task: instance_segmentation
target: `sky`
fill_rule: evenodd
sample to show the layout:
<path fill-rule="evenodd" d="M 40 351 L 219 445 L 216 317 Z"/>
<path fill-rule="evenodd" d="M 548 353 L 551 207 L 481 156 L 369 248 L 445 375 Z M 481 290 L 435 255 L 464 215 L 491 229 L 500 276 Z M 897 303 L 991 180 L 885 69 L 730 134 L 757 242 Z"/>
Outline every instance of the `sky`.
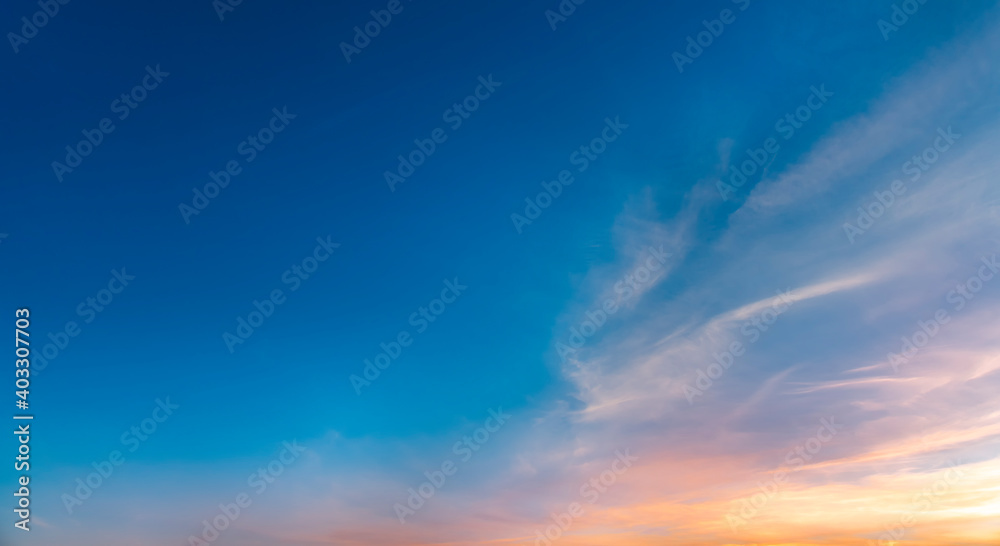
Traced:
<path fill-rule="evenodd" d="M 8 367 L 11 411 L 12 418 L 0 478 L 12 494 L 27 476 L 29 495 L 8 495 L 0 544 L 105 546 L 618 545 L 986 545 L 1000 543 L 1000 269 L 1000 76 L 1000 7 L 989 1 L 857 1 L 816 5 L 787 1 L 644 2 L 400 0 L 333 4 L 207 0 L 144 4 L 14 0 L 0 7 L 6 37 L 0 217 L 0 301 L 11 330 L 27 314 L 31 365 Z M 15 459 L 26 436 L 30 469 Z M 10 512 L 27 496 L 30 513 Z"/>

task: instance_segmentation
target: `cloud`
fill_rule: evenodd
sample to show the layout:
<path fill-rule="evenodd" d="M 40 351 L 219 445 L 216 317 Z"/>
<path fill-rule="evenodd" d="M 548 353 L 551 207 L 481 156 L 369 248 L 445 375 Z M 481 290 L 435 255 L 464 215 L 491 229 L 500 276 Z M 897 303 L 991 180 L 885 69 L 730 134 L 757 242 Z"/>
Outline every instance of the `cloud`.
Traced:
<path fill-rule="evenodd" d="M 1000 380 L 1000 343 L 996 340 L 1000 279 L 987 285 L 960 311 L 947 302 L 949 291 L 978 271 L 980 255 L 997 247 L 995 218 L 998 125 L 982 113 L 997 104 L 995 71 L 989 72 L 1000 34 L 993 26 L 936 53 L 912 72 L 894 81 L 870 109 L 836 126 L 796 163 L 772 171 L 724 226 L 705 224 L 719 206 L 709 176 L 695 184 L 677 214 L 664 220 L 651 191 L 631 199 L 611 229 L 614 259 L 596 264 L 577 284 L 578 294 L 553 326 L 553 348 L 585 312 L 612 298 L 623 306 L 559 371 L 567 389 L 516 416 L 403 526 L 391 508 L 445 459 L 467 428 L 418 439 L 345 438 L 333 433 L 306 443 L 314 455 L 288 470 L 231 531 L 241 544 L 436 545 L 536 544 L 536 531 L 577 501 L 586 511 L 558 541 L 557 546 L 685 544 L 840 544 L 876 538 L 908 513 L 920 524 L 905 532 L 914 545 L 995 543 L 1000 485 L 1000 415 L 995 402 Z M 142 482 L 145 490 L 93 500 L 87 507 L 100 515 L 87 522 L 55 515 L 45 520 L 65 542 L 118 516 L 140 524 L 120 527 L 128 543 L 179 543 L 245 485 L 213 478 L 224 469 L 258 464 L 242 460 L 216 462 L 185 476 L 177 467 Z M 848 243 L 841 228 L 867 196 L 899 176 L 899 164 L 924 147 L 939 125 L 963 126 L 962 144 L 927 172 L 857 243 Z M 804 464 L 740 533 L 733 533 L 724 516 L 788 463 L 788 452 L 807 443 L 822 419 L 835 417 L 845 428 Z M 896 372 L 884 362 L 886 354 L 939 308 L 948 309 L 952 319 L 931 342 Z M 745 349 L 697 401 L 689 404 L 684 389 L 737 340 Z M 650 246 L 671 253 L 660 274 L 624 299 L 614 284 L 646 263 Z M 609 468 L 616 450 L 628 449 L 641 457 L 591 504 L 583 490 Z M 945 477 L 950 460 L 962 475 L 924 507 L 913 499 Z M 788 308 L 762 327 L 753 323 L 774 307 L 781 292 Z M 722 145 L 720 163 L 725 165 L 730 147 Z M 101 544 L 117 543 L 97 533 Z"/>

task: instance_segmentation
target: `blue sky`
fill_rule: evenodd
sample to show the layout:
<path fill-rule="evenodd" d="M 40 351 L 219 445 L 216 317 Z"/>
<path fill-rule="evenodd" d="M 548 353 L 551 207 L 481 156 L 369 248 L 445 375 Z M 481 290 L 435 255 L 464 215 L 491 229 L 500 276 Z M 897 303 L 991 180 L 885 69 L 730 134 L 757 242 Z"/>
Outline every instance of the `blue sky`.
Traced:
<path fill-rule="evenodd" d="M 29 539 L 5 527 L 0 536 L 15 543 L 183 544 L 257 466 L 270 460 L 293 438 L 310 450 L 261 503 L 276 507 L 220 539 L 219 544 L 467 544 L 526 539 L 554 507 L 572 502 L 574 485 L 614 448 L 645 450 L 652 471 L 694 456 L 749 473 L 771 448 L 781 451 L 829 410 L 854 423 L 853 444 L 831 447 L 842 461 L 879 451 L 872 438 L 894 423 L 917 436 L 957 431 L 995 418 L 985 397 L 997 373 L 979 370 L 960 385 L 934 383 L 931 362 L 914 362 L 905 381 L 869 370 L 939 306 L 954 310 L 945 295 L 997 250 L 998 203 L 995 174 L 997 12 L 992 2 L 929 0 L 886 40 L 876 22 L 891 18 L 892 1 L 812 5 L 789 2 L 584 2 L 553 30 L 544 13 L 558 2 L 471 3 L 403 0 L 401 12 L 348 63 L 340 49 L 385 3 L 343 6 L 243 2 L 220 20 L 211 2 L 66 4 L 33 38 L 4 53 L 6 132 L 0 249 L 4 308 L 31 307 L 34 352 L 71 320 L 82 330 L 32 381 L 35 530 Z M 681 543 L 721 543 L 717 531 L 651 515 L 707 498 L 722 503 L 721 484 L 653 487 L 637 475 L 602 501 L 629 513 L 571 540 L 629 544 L 671 536 Z M 392 505 L 498 406 L 515 416 L 405 533 L 375 531 L 397 525 Z M 720 346 L 725 348 L 779 290 L 798 294 L 790 309 L 707 394 L 690 405 L 682 392 Z M 84 505 L 69 515 L 61 497 L 166 397 L 180 406 Z M 961 335 L 933 340 L 954 370 L 997 351 L 986 325 L 996 318 L 996 287 L 988 285 L 963 314 Z M 636 289 L 572 358 L 564 361 L 556 347 L 588 312 L 621 295 L 614 285 L 648 261 L 650 247 L 669 253 L 660 276 Z M 896 178 L 906 180 L 908 192 L 852 244 L 842 228 Z M 448 136 L 410 178 L 390 192 L 383 174 L 440 126 Z M 781 149 L 725 201 L 716 184 L 772 136 Z M 349 380 L 405 329 L 414 341 L 359 396 Z M 288 298 L 232 353 L 222 338 L 276 288 Z M 671 57 L 726 8 L 736 19 L 680 73 Z M 566 168 L 576 179 L 519 234 L 511 218 Z M 106 117 L 116 127 L 75 170 L 58 178 L 51 167 Z M 902 165 L 949 127 L 961 135 L 917 181 L 903 179 Z M 243 170 L 188 223 L 179 209 L 234 159 Z M 409 319 L 440 295 L 446 280 L 469 286 L 423 333 Z M 135 278 L 89 323 L 76 310 L 123 269 Z M 314 253 L 318 237 L 341 245 L 293 292 L 282 274 Z M 571 154 L 601 135 L 609 118 L 628 126 L 582 173 Z M 249 163 L 239 144 L 269 124 L 275 108 L 295 116 Z M 479 87 L 482 76 L 498 86 L 456 130 L 441 116 Z M 776 121 L 806 105 L 815 86 L 832 93 L 788 139 L 776 130 Z M 121 120 L 112 102 L 143 81 L 148 69 L 168 74 Z M 844 486 L 872 488 L 890 467 L 837 470 Z M 19 0 L 0 9 L 7 32 L 17 32 L 39 5 Z M 964 456 L 994 480 L 996 466 L 982 451 L 996 436 L 983 432 Z M 889 407 L 914 396 L 927 404 L 897 416 Z M 907 455 L 891 462 L 907 469 L 932 464 Z"/>

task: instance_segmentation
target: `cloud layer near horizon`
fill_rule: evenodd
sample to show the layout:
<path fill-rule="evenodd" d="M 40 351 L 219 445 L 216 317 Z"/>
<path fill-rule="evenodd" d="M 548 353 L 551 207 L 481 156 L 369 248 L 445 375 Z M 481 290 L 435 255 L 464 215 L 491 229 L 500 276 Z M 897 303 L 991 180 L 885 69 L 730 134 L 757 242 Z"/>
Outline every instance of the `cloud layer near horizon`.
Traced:
<path fill-rule="evenodd" d="M 529 410 L 515 413 L 427 503 L 401 525 L 393 508 L 446 459 L 458 460 L 452 446 L 481 424 L 495 407 L 485 400 L 482 413 L 449 435 L 415 439 L 345 438 L 338 433 L 300 441 L 310 449 L 218 544 L 265 545 L 402 545 L 547 544 L 539 536 L 576 502 L 585 510 L 551 543 L 567 546 L 713 544 L 827 545 L 877 541 L 901 528 L 900 542 L 916 546 L 996 544 L 1000 538 L 1000 337 L 1000 275 L 987 265 L 999 254 L 1000 136 L 995 52 L 1000 50 L 1000 28 L 993 26 L 933 54 L 890 85 L 870 109 L 838 124 L 801 156 L 778 167 L 754 187 L 722 232 L 706 237 L 699 217 L 724 205 L 713 189 L 730 160 L 723 156 L 689 192 L 682 210 L 664 219 L 653 192 L 633 197 L 611 230 L 616 261 L 595 263 L 554 328 L 549 359 L 562 382 Z M 242 479 L 261 463 L 251 460 L 156 469 L 155 489 L 116 490 L 117 502 L 92 506 L 86 522 L 57 510 L 59 517 L 39 523 L 68 538 L 84 529 L 103 544 L 179 544 L 241 490 Z M 898 178 L 907 189 L 852 243 L 843 228 Z M 939 128 L 949 127 L 962 136 L 914 181 L 904 176 L 901 165 L 933 144 Z M 620 307 L 581 346 L 562 356 L 556 346 L 610 298 Z M 658 271 L 626 297 L 614 287 L 649 262 L 651 249 L 670 253 Z M 905 338 L 927 340 L 916 353 L 893 365 Z M 634 454 L 638 461 L 619 474 L 611 471 L 618 452 Z M 366 461 L 365 453 L 398 453 L 403 465 Z M 130 523 L 103 537 L 95 530 L 123 515 Z M 603 475 L 614 483 L 586 486 Z"/>

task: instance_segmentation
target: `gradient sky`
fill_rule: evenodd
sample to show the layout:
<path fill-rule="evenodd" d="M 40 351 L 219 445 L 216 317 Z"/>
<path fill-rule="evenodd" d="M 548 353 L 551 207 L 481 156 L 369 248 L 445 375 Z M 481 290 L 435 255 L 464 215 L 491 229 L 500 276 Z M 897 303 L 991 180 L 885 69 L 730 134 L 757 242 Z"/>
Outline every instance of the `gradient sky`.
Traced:
<path fill-rule="evenodd" d="M 994 2 L 929 0 L 892 31 L 893 2 L 585 2 L 552 28 L 546 10 L 559 10 L 559 1 L 489 2 L 407 0 L 369 45 L 346 61 L 341 47 L 388 2 L 334 5 L 245 1 L 219 17 L 210 0 L 159 3 L 69 2 L 28 40 L 1 54 L 4 75 L 0 251 L 3 313 L 28 306 L 36 355 L 73 320 L 80 330 L 32 379 L 32 532 L 15 530 L 9 508 L 0 543 L 16 545 L 188 546 L 224 503 L 249 490 L 252 503 L 212 545 L 531 545 L 574 502 L 584 510 L 552 544 L 566 546 L 886 544 L 888 529 L 903 528 L 897 543 L 915 546 L 1000 544 L 1000 284 L 987 265 L 1000 253 L 1000 10 Z M 440 126 L 448 138 L 393 192 L 383 175 Z M 402 525 L 394 508 L 448 460 L 458 471 Z M 51 167 L 106 117 L 115 127 L 78 167 L 58 178 Z M 246 340 L 230 349 L 223 338 L 276 288 L 287 298 Z M 179 209 L 233 159 L 243 168 L 204 210 L 186 220 Z M 82 504 L 67 511 L 64 498 L 115 449 L 126 458 Z M 413 340 L 359 395 L 350 380 L 403 331 Z M 734 18 L 681 72 L 674 56 L 726 8 Z M 306 449 L 259 495 L 247 481 L 294 440 Z M 511 220 L 565 169 L 575 179 L 527 226 Z M 779 150 L 724 200 L 719 186 L 772 137 Z M 319 237 L 340 245 L 294 292 L 283 275 L 313 253 Z M 296 116 L 248 163 L 239 144 L 269 124 L 275 108 Z M 168 75 L 121 120 L 113 102 L 157 66 Z M 511 415 L 467 461 L 452 447 L 485 423 L 493 410 Z M 447 110 L 476 91 L 482 77 L 500 84 L 457 129 L 449 125 Z M 121 437 L 167 399 L 179 407 L 143 442 L 127 445 Z M 424 331 L 410 317 L 440 296 L 448 281 L 468 286 Z M 628 126 L 581 172 L 576 150 L 603 134 L 610 119 Z M 15 0 L 0 7 L 4 31 L 18 34 L 39 3 Z M 844 231 L 895 182 L 899 191 L 862 235 Z M 611 300 L 615 310 L 574 352 L 565 350 L 582 323 Z M 98 313 L 85 308 L 121 269 L 135 278 Z M 947 319 L 914 355 L 890 358 L 937 313 Z M 619 452 L 639 457 L 598 494 L 584 485 L 612 469 Z M 751 512 L 750 501 L 783 469 L 788 477 Z M 0 475 L 11 491 L 19 473 L 6 463 Z M 798 110 L 810 118 L 796 127 L 778 121 Z M 709 367 L 739 342 L 728 368 Z M 655 262 L 657 269 L 645 282 L 639 268 Z M 796 450 L 820 445 L 806 460 Z M 14 459 L 15 437 L 2 448 Z"/>

